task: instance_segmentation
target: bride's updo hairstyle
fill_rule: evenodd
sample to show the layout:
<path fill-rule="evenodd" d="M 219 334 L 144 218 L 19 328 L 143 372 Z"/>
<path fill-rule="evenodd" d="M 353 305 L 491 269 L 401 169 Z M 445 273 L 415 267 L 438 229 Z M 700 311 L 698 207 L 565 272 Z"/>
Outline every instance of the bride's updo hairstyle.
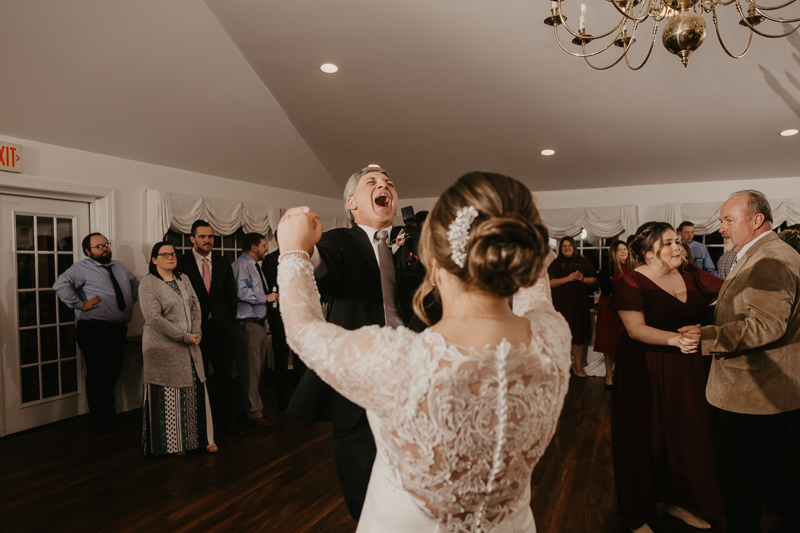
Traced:
<path fill-rule="evenodd" d="M 645 252 L 652 251 L 667 269 L 668 267 L 661 257 L 660 252 L 663 247 L 663 234 L 670 230 L 675 231 L 672 225 L 666 222 L 658 222 L 653 221 L 642 224 L 636 231 L 634 240 L 630 243 L 630 248 L 635 260 L 637 266 L 647 264 L 644 256 Z"/>
<path fill-rule="evenodd" d="M 472 172 L 463 176 L 442 194 L 429 214 L 422 231 L 420 243 L 420 258 L 426 268 L 426 277 L 414 296 L 414 310 L 420 319 L 430 326 L 423 302 L 434 287 L 431 282 L 432 260 L 436 260 L 443 269 L 459 278 L 465 285 L 503 297 L 513 296 L 520 288 L 533 286 L 542 273 L 544 259 L 549 252 L 547 229 L 542 223 L 530 192 L 522 183 L 505 175 L 482 172 Z M 473 206 L 479 214 L 468 227 L 469 235 L 464 249 L 465 255 L 462 268 L 453 260 L 448 231 L 460 209 Z"/>

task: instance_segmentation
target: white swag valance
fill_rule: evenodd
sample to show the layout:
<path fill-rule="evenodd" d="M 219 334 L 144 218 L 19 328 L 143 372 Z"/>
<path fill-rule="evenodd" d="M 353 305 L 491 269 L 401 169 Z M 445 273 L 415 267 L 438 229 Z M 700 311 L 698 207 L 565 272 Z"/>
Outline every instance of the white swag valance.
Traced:
<path fill-rule="evenodd" d="M 638 206 L 593 207 L 550 209 L 541 209 L 540 214 L 549 231 L 550 237 L 558 239 L 565 236 L 575 236 L 583 229 L 592 234 L 604 238 L 609 238 L 622 234 L 633 235 L 638 227 Z"/>
<path fill-rule="evenodd" d="M 720 228 L 719 215 L 720 209 L 724 201 L 705 203 L 672 203 L 666 205 L 666 221 L 676 227 L 683 221 L 691 221 L 695 226 L 695 234 L 704 235 L 716 232 Z M 780 199 L 775 200 L 769 199 L 773 215 L 773 228 L 785 222 L 790 225 L 800 223 L 800 198 Z"/>
<path fill-rule="evenodd" d="M 280 216 L 279 209 L 273 206 L 251 202 L 218 199 L 149 189 L 146 193 L 147 227 L 147 242 L 151 245 L 161 240 L 171 227 L 182 233 L 190 233 L 192 224 L 199 219 L 207 220 L 217 235 L 231 235 L 241 226 L 245 232 L 251 232 L 267 235 L 270 229 L 277 228 Z"/>

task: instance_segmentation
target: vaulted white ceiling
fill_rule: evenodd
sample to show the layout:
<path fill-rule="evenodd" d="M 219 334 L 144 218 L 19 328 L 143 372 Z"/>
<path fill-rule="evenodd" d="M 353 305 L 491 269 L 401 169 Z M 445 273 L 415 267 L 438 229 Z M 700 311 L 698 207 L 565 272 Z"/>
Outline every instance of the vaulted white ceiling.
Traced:
<path fill-rule="evenodd" d="M 728 59 L 720 47 L 708 16 L 709 34 L 686 68 L 657 41 L 648 65 L 636 73 L 621 65 L 600 73 L 562 52 L 542 20 L 550 13 L 548 0 L 188 0 L 116 2 L 105 0 L 0 0 L 0 134 L 336 198 L 350 173 L 372 162 L 392 170 L 404 198 L 434 196 L 462 173 L 477 168 L 516 176 L 538 191 L 643 184 L 800 176 L 800 137 L 782 138 L 777 133 L 800 124 L 800 35 L 778 41 L 755 37 L 751 52 L 741 60 Z M 598 33 L 611 22 L 611 6 L 600 0 L 588 0 L 588 31 Z M 746 36 L 727 7 L 719 13 L 735 53 L 746 45 Z M 578 20 L 579 1 L 565 0 L 563 9 L 572 23 Z M 318 69 L 323 62 L 335 62 L 342 70 L 333 76 Z M 648 24 L 637 37 L 642 46 L 651 32 Z M 550 159 L 539 155 L 545 147 L 557 150 Z M 634 49 L 634 61 L 646 52 Z"/>

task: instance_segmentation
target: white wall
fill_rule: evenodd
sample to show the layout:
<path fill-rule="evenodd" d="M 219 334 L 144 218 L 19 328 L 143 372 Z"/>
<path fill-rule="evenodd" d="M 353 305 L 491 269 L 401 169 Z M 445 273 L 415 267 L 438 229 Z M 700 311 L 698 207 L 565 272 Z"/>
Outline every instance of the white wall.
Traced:
<path fill-rule="evenodd" d="M 0 140 L 23 146 L 24 177 L 28 177 L 115 189 L 115 234 L 107 237 L 112 241 L 114 258 L 122 262 L 141 279 L 148 273 L 148 257 L 153 243 L 144 242 L 146 229 L 145 190 L 151 188 L 174 192 L 198 194 L 217 198 L 260 202 L 282 208 L 306 204 L 319 213 L 340 215 L 344 212 L 341 200 L 248 183 L 182 170 L 149 164 L 21 139 L 0 135 Z M 126 356 L 125 365 L 118 389 L 118 411 L 141 407 L 141 366 L 135 358 Z M 143 319 L 137 305 L 128 332 L 129 336 L 142 334 Z M 4 248 L 12 243 L 3 243 Z M 7 174 L 0 172 L 0 178 Z"/>
<path fill-rule="evenodd" d="M 537 192 L 538 206 L 543 209 L 578 207 L 638 205 L 639 223 L 654 220 L 665 220 L 667 203 L 697 203 L 723 201 L 732 193 L 742 189 L 750 188 L 759 190 L 772 200 L 800 197 L 800 177 L 742 180 L 652 185 L 635 185 L 624 187 Z M 416 211 L 429 210 L 434 204 L 437 198 L 416 198 L 401 201 L 399 205 L 413 205 Z"/>

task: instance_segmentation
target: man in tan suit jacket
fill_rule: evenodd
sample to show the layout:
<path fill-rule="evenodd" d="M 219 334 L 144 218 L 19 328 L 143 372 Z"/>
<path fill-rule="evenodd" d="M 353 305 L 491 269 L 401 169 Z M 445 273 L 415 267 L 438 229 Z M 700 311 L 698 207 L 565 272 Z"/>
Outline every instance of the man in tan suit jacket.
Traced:
<path fill-rule="evenodd" d="M 777 531 L 800 531 L 800 493 L 790 473 L 787 460 L 789 421 L 793 411 L 800 409 L 800 255 L 771 231 L 772 220 L 771 209 L 764 195 L 757 191 L 740 191 L 725 202 L 720 211 L 721 232 L 738 258 L 719 293 L 714 324 L 700 329 L 700 348 L 703 355 L 713 356 L 707 388 L 707 400 L 716 407 L 717 467 L 728 520 L 728 533 L 760 532 L 760 498 L 762 491 L 782 519 Z M 681 332 L 687 335 L 696 334 L 697 328 L 690 327 Z"/>

